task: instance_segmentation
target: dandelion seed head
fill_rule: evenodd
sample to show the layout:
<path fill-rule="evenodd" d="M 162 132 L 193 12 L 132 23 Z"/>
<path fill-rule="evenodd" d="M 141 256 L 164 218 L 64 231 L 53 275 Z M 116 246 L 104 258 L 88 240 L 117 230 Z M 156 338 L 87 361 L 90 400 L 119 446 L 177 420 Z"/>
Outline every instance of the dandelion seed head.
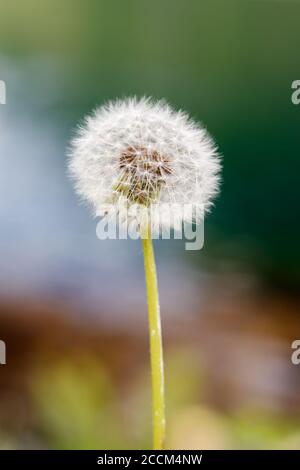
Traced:
<path fill-rule="evenodd" d="M 76 189 L 81 198 L 90 204 L 95 216 L 101 216 L 105 213 L 118 213 L 126 207 L 133 205 L 148 210 L 157 217 L 161 225 L 174 225 L 185 218 L 177 209 L 186 204 L 193 204 L 203 209 L 194 222 L 199 222 L 211 205 L 219 186 L 220 161 L 214 142 L 205 129 L 193 121 L 183 111 L 174 111 L 165 101 L 155 101 L 149 98 L 129 98 L 111 102 L 96 109 L 93 114 L 87 117 L 72 142 L 69 153 L 69 171 L 74 180 Z M 138 210 L 134 217 L 139 218 Z"/>

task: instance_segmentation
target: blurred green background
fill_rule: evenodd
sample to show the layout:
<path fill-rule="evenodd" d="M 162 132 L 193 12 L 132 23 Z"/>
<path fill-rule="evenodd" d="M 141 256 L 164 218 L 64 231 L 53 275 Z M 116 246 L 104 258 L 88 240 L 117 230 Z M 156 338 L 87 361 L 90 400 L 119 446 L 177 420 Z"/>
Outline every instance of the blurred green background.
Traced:
<path fill-rule="evenodd" d="M 300 239 L 299 194 L 300 107 L 291 103 L 291 83 L 300 77 L 299 39 L 300 1 L 212 0 L 122 0 L 2 0 L 0 6 L 0 79 L 7 83 L 7 105 L 0 105 L 0 335 L 7 345 L 7 364 L 0 367 L 0 445 L 4 448 L 140 448 L 150 447 L 150 422 L 147 323 L 140 245 L 129 241 L 97 241 L 94 222 L 77 201 L 65 172 L 66 149 L 77 123 L 95 106 L 113 98 L 130 95 L 164 97 L 176 108 L 182 108 L 201 121 L 215 138 L 223 158 L 223 182 L 221 192 L 205 226 L 205 247 L 199 252 L 185 252 L 182 242 L 157 242 L 167 368 L 168 424 L 168 444 L 169 448 L 300 448 L 300 371 L 291 362 L 291 342 L 299 336 Z"/>

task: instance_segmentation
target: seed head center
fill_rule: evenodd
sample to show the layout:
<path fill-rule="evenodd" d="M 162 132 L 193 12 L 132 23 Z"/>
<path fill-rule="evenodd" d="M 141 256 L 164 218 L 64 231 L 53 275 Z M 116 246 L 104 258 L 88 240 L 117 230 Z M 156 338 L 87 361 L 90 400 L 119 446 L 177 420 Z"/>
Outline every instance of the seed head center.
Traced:
<path fill-rule="evenodd" d="M 119 166 L 121 173 L 117 184 L 114 189 L 126 196 L 130 201 L 148 206 L 152 202 L 158 198 L 161 188 L 166 182 L 168 175 L 172 174 L 172 169 L 170 159 L 155 150 L 151 150 L 144 147 L 128 147 L 121 155 L 119 161 Z"/>

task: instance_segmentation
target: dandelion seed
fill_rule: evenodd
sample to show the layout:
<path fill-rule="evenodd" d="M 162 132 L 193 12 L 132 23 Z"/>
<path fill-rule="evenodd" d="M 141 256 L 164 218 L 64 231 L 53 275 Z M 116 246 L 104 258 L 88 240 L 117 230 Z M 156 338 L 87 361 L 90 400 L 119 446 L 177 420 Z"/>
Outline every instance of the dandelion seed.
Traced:
<path fill-rule="evenodd" d="M 169 105 L 163 101 L 156 102 L 148 98 L 139 99 L 131 98 L 110 103 L 97 109 L 91 116 L 87 117 L 71 144 L 69 168 L 77 190 L 82 199 L 89 202 L 95 216 L 114 215 L 121 213 L 135 203 L 141 210 L 134 213 L 139 225 L 146 206 L 151 214 L 153 222 L 163 227 L 184 222 L 184 212 L 177 209 L 187 204 L 203 209 L 192 214 L 199 218 L 193 222 L 200 222 L 205 213 L 211 206 L 213 198 L 218 191 L 220 164 L 216 148 L 211 138 L 203 127 L 195 123 L 182 111 L 173 111 Z"/>

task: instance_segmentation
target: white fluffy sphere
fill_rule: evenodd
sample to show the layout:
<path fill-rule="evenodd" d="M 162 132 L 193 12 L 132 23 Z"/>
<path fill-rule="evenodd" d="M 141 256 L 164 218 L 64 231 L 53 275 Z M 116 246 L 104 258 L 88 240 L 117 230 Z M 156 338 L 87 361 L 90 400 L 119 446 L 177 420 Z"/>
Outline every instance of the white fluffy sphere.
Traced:
<path fill-rule="evenodd" d="M 199 222 L 207 209 L 211 206 L 213 198 L 218 191 L 220 167 L 220 162 L 214 143 L 204 128 L 194 122 L 182 111 L 176 112 L 164 101 L 154 101 L 149 98 L 130 98 L 111 102 L 96 109 L 94 113 L 86 118 L 72 142 L 69 154 L 69 168 L 79 195 L 92 206 L 95 215 L 100 216 L 106 213 L 120 213 L 121 209 L 133 206 L 151 211 L 151 217 L 156 219 L 160 226 L 173 226 L 189 218 L 181 209 L 186 205 L 191 205 L 201 209 L 192 218 L 195 222 Z M 139 223 L 139 211 L 135 211 L 135 216 Z"/>

